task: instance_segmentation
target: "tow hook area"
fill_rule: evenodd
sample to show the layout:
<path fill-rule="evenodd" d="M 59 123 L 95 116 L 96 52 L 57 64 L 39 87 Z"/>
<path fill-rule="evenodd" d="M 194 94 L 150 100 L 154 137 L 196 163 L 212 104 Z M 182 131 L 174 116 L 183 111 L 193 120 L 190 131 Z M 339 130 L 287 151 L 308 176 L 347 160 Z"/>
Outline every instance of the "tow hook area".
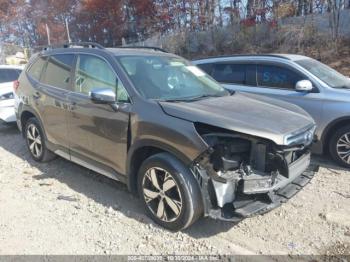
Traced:
<path fill-rule="evenodd" d="M 311 169 L 305 171 L 299 176 L 283 187 L 280 188 L 275 191 L 268 191 L 267 193 L 255 194 L 246 194 L 237 190 L 236 184 L 233 180 L 226 183 L 218 182 L 210 178 L 205 170 L 195 167 L 193 170 L 200 184 L 205 205 L 205 215 L 215 219 L 230 221 L 239 221 L 246 217 L 250 217 L 256 215 L 263 214 L 273 209 L 286 202 L 302 189 L 313 177 L 318 167 L 314 167 Z"/>
<path fill-rule="evenodd" d="M 264 213 L 278 206 L 292 197 L 311 180 L 315 172 L 315 167 L 312 169 L 308 169 L 310 162 L 310 153 L 308 149 L 304 147 L 284 148 L 279 147 L 266 140 L 247 137 L 240 135 L 211 133 L 203 135 L 203 137 L 210 147 L 207 151 L 200 156 L 193 164 L 192 169 L 200 185 L 205 205 L 205 215 L 218 219 L 233 221 L 240 221 L 242 218 Z"/>

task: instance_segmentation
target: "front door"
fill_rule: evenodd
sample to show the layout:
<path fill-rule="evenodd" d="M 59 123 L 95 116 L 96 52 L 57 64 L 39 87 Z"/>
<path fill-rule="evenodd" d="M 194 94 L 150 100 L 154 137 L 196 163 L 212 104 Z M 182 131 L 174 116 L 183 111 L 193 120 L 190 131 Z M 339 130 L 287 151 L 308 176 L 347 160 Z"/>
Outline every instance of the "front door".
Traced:
<path fill-rule="evenodd" d="M 129 113 L 131 105 L 124 87 L 111 66 L 104 58 L 92 55 L 84 54 L 80 54 L 77 58 L 74 80 L 73 90 L 69 95 L 69 102 L 68 125 L 71 159 L 86 166 L 91 164 L 91 168 L 109 176 L 115 171 L 120 174 L 125 174 L 125 167 L 127 151 L 127 140 L 129 121 Z M 118 93 L 117 100 L 117 107 L 106 104 L 96 104 L 90 100 L 89 93 L 91 90 L 97 88 L 109 88 Z"/>

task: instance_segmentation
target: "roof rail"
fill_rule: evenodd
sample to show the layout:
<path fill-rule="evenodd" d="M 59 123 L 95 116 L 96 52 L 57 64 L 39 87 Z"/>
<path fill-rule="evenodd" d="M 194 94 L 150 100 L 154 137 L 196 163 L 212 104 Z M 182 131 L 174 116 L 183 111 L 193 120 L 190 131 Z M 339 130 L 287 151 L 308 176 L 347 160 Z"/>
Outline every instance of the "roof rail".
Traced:
<path fill-rule="evenodd" d="M 94 48 L 103 49 L 105 48 L 101 45 L 97 43 L 91 42 L 71 42 L 69 43 L 65 43 L 52 45 L 40 46 L 36 46 L 35 49 L 40 49 L 45 51 L 57 48 L 68 48 L 77 47 L 90 48 Z"/>
<path fill-rule="evenodd" d="M 156 51 L 165 52 L 163 53 L 168 53 L 167 51 L 163 49 L 158 47 L 148 46 L 119 46 L 116 48 L 127 48 L 125 49 L 129 48 L 134 49 L 132 48 L 139 49 L 150 49 Z"/>
<path fill-rule="evenodd" d="M 72 46 L 80 46 L 86 48 L 92 48 L 105 49 L 105 47 L 97 43 L 93 42 L 69 42 L 71 43 L 67 43 L 63 44 L 64 49 L 65 48 L 68 48 Z"/>
<path fill-rule="evenodd" d="M 195 59 L 192 61 L 197 61 L 209 59 L 222 58 L 239 57 L 249 57 L 253 56 L 258 57 L 273 57 L 280 58 L 288 60 L 290 60 L 291 59 L 287 57 L 282 55 L 283 54 L 273 53 L 269 53 L 265 54 L 240 54 L 224 55 L 212 56 Z"/>

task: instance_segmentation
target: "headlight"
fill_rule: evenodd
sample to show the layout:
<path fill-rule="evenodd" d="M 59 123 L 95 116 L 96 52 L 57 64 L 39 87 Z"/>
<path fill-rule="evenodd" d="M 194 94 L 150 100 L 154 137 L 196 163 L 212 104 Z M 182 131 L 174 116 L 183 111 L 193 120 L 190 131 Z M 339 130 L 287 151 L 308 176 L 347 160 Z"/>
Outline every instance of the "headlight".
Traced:
<path fill-rule="evenodd" d="M 292 134 L 285 137 L 284 142 L 285 145 L 302 145 L 306 146 L 311 144 L 313 140 L 316 127 L 314 124 L 310 129 L 310 127 L 303 131 L 296 134 Z"/>
<path fill-rule="evenodd" d="M 3 100 L 14 99 L 14 95 L 11 91 L 11 93 L 7 93 L 0 96 L 0 100 Z"/>

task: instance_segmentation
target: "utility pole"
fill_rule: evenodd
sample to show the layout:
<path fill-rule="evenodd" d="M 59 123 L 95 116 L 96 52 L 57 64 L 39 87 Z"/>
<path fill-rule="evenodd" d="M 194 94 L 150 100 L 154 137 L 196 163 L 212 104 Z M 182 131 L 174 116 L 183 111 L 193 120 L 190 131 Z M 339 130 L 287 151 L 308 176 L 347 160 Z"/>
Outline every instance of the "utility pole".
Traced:
<path fill-rule="evenodd" d="M 70 33 L 68 24 L 68 20 L 69 19 L 65 18 L 66 32 L 67 30 L 68 43 L 71 43 Z"/>
<path fill-rule="evenodd" d="M 49 47 L 51 45 L 50 36 L 50 32 L 49 28 L 47 24 L 46 25 L 45 23 L 46 27 L 47 34 L 48 42 Z"/>

